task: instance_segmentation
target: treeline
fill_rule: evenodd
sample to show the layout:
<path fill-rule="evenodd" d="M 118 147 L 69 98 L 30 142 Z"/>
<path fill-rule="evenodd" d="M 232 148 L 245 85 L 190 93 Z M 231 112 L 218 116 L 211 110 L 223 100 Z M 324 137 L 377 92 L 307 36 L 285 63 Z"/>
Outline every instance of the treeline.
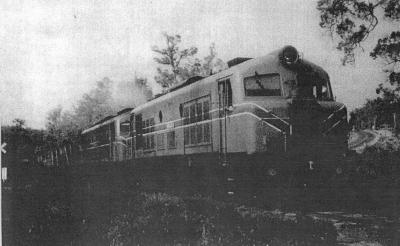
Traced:
<path fill-rule="evenodd" d="M 147 79 L 137 77 L 132 81 L 120 82 L 118 83 L 114 82 L 108 78 L 105 78 L 97 82 L 95 88 L 84 94 L 80 100 L 74 105 L 71 110 L 65 110 L 61 105 L 48 112 L 46 123 L 46 131 L 55 138 L 59 140 L 63 140 L 67 139 L 74 140 L 79 134 L 81 130 L 95 123 L 104 117 L 115 114 L 124 107 L 132 107 L 140 104 L 152 97 L 152 92 L 148 85 Z"/>
<path fill-rule="evenodd" d="M 6 153 L 2 155 L 2 166 L 9 167 L 16 164 L 24 163 L 29 164 L 33 162 L 35 154 L 37 150 L 36 147 L 39 146 L 44 146 L 48 143 L 51 143 L 51 136 L 47 134 L 45 130 L 38 130 L 29 128 L 25 126 L 25 121 L 21 119 L 15 119 L 12 126 L 2 126 L 1 131 L 2 143 L 6 143 L 5 149 Z"/>
<path fill-rule="evenodd" d="M 358 108 L 354 110 L 350 113 L 350 123 L 355 129 L 378 128 L 386 127 L 391 128 L 397 131 L 400 131 L 400 101 L 398 97 L 392 97 L 384 96 L 373 99 L 368 100 L 363 107 Z"/>

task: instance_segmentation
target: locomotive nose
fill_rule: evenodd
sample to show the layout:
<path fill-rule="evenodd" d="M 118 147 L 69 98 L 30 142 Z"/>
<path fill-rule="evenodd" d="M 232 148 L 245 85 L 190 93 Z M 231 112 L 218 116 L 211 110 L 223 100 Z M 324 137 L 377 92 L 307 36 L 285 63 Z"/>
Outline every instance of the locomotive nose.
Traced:
<path fill-rule="evenodd" d="M 289 107 L 289 111 L 292 127 L 292 134 L 290 140 L 290 147 L 294 153 L 302 153 L 303 156 L 306 153 L 315 153 L 310 158 L 315 158 L 319 156 L 330 156 L 339 153 L 344 153 L 347 146 L 347 114 L 344 106 L 335 102 L 319 102 L 311 99 L 309 100 L 301 99 L 303 100 L 293 100 Z"/>
<path fill-rule="evenodd" d="M 296 135 L 307 136 L 338 135 L 346 134 L 347 118 L 347 111 L 345 106 L 339 103 L 334 102 L 322 103 L 322 106 L 316 99 L 293 99 L 289 106 L 289 114 L 293 129 L 293 133 Z"/>
<path fill-rule="evenodd" d="M 321 105 L 313 98 L 306 98 L 308 99 L 302 98 L 303 99 L 297 98 L 293 98 L 293 99 L 289 107 L 289 114 L 291 121 L 293 129 L 293 134 L 303 136 L 311 136 L 319 134 L 320 127 L 321 117 L 323 109 Z"/>

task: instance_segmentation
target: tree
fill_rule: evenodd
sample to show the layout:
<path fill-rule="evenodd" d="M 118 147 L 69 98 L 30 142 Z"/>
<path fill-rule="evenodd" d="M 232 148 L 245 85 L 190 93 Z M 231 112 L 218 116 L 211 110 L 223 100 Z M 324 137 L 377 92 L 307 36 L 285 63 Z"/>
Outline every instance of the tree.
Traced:
<path fill-rule="evenodd" d="M 203 76 L 207 76 L 218 72 L 223 70 L 227 68 L 227 67 L 226 63 L 221 60 L 221 59 L 217 57 L 217 51 L 216 53 L 215 43 L 212 43 L 209 48 L 209 52 L 211 53 L 205 57 L 204 58 L 204 62 L 202 66 L 203 70 Z"/>
<path fill-rule="evenodd" d="M 69 111 L 63 110 L 62 106 L 58 105 L 57 107 L 49 111 L 46 118 L 46 126 L 47 134 L 53 139 L 60 141 L 67 139 L 75 138 L 79 134 L 79 130 L 78 124 L 74 115 Z"/>
<path fill-rule="evenodd" d="M 338 39 L 337 49 L 343 52 L 343 56 L 342 60 L 343 64 L 351 63 L 355 63 L 355 51 L 359 48 L 363 50 L 362 45 L 376 28 L 380 24 L 390 27 L 390 24 L 396 23 L 400 21 L 400 1 L 396 0 L 376 0 L 372 1 L 354 0 L 319 0 L 317 9 L 320 11 L 321 17 L 320 26 L 328 31 Z M 390 85 L 395 87 L 392 92 L 398 93 L 400 84 L 400 32 L 395 30 L 384 34 L 384 36 L 378 39 L 374 49 L 370 52 L 370 56 L 374 59 L 378 59 L 384 62 L 384 70 L 388 76 L 388 81 Z M 385 88 L 382 83 L 376 92 L 379 93 L 390 90 L 394 88 Z"/>
<path fill-rule="evenodd" d="M 122 82 L 116 84 L 108 78 L 98 81 L 95 88 L 84 94 L 71 111 L 64 111 L 61 105 L 48 112 L 46 122 L 46 128 L 49 135 L 58 141 L 62 141 L 66 139 L 76 138 L 81 130 L 93 124 L 106 116 L 113 115 L 123 108 L 126 107 L 134 107 L 143 103 L 152 97 L 152 92 L 148 85 L 147 78 L 135 77 L 135 79 L 130 81 Z"/>
<path fill-rule="evenodd" d="M 17 131 L 21 131 L 25 130 L 26 121 L 23 119 L 17 118 L 12 121 L 15 126 L 15 128 Z"/>
<path fill-rule="evenodd" d="M 387 83 L 381 83 L 376 91 L 380 98 L 370 101 L 364 106 L 366 111 L 374 110 L 374 117 L 382 117 L 377 119 L 385 121 L 395 108 L 399 109 L 400 101 L 400 32 L 397 27 L 400 21 L 400 0 L 372 0 L 368 1 L 360 0 L 319 0 L 317 8 L 320 12 L 320 26 L 324 29 L 328 30 L 334 37 L 338 38 L 337 49 L 343 52 L 342 64 L 355 63 L 355 51 L 360 49 L 364 51 L 363 44 L 368 41 L 373 41 L 370 34 L 374 32 L 380 24 L 386 26 L 386 32 L 377 40 L 374 48 L 370 52 L 370 58 L 383 62 L 383 70 L 387 76 Z M 395 27 L 391 30 L 391 26 Z"/>
<path fill-rule="evenodd" d="M 395 120 L 397 121 L 394 115 L 400 112 L 400 103 L 393 103 L 390 97 L 377 97 L 379 98 L 371 99 L 367 100 L 367 101 L 363 107 L 355 109 L 351 114 L 351 118 L 352 124 L 359 128 L 370 128 L 374 126 L 378 127 L 385 124 L 387 125 L 394 126 L 397 124 L 393 121 Z"/>
<path fill-rule="evenodd" d="M 3 166 L 9 167 L 13 166 L 15 167 L 19 166 L 22 160 L 28 160 L 29 162 L 33 162 L 34 158 L 33 159 L 36 146 L 40 146 L 44 144 L 45 132 L 40 130 L 31 129 L 25 126 L 25 120 L 17 118 L 18 119 L 14 119 L 11 126 L 1 126 L 2 136 L 2 141 L 7 143 L 6 149 L 8 154 L 2 156 L 3 160 Z"/>
<path fill-rule="evenodd" d="M 79 100 L 77 106 L 74 107 L 74 119 L 78 127 L 82 129 L 88 126 L 109 115 L 112 115 L 117 110 L 113 110 L 112 105 L 112 81 L 108 78 L 104 78 L 104 79 L 96 83 L 96 88 L 87 93 L 84 94 L 81 100 Z"/>
<path fill-rule="evenodd" d="M 54 133 L 60 130 L 60 128 L 62 117 L 62 107 L 63 106 L 59 105 L 57 107 L 49 111 L 46 118 L 46 128 L 49 132 Z"/>
<path fill-rule="evenodd" d="M 358 48 L 360 48 L 362 43 L 367 40 L 369 36 L 375 29 L 381 21 L 400 21 L 400 2 L 397 0 L 373 0 L 369 1 L 357 0 L 319 0 L 317 8 L 320 12 L 320 26 L 339 38 L 337 48 L 344 53 L 343 63 L 351 63 L 355 61 L 354 51 Z M 384 38 L 390 37 L 394 32 L 391 34 L 386 34 Z"/>
<path fill-rule="evenodd" d="M 167 68 L 157 68 L 158 75 L 155 78 L 156 82 L 161 85 L 164 89 L 168 88 L 188 78 L 181 72 L 185 68 L 182 65 L 188 58 L 193 56 L 197 53 L 198 49 L 195 47 L 193 47 L 182 49 L 179 46 L 181 42 L 181 35 L 170 35 L 166 33 L 163 33 L 166 43 L 166 48 L 160 48 L 157 46 L 152 46 L 152 51 L 156 53 L 162 57 L 155 57 L 154 60 L 159 64 L 167 66 Z"/>
<path fill-rule="evenodd" d="M 398 32 L 393 32 L 389 35 L 381 39 L 379 39 L 377 44 L 374 49 L 370 54 L 373 59 L 379 58 L 384 61 L 386 66 L 384 69 L 388 76 L 389 87 L 385 87 L 381 82 L 377 90 L 377 93 L 389 98 L 399 101 L 400 83 L 400 31 L 396 31 Z"/>
<path fill-rule="evenodd" d="M 205 77 L 222 70 L 228 66 L 219 58 L 218 59 L 214 42 L 209 46 L 209 54 L 202 59 L 194 57 L 197 53 L 198 49 L 195 47 L 188 48 L 180 51 L 179 45 L 181 41 L 181 35 L 175 35 L 175 36 L 163 33 L 167 43 L 167 47 L 163 49 L 157 48 L 159 47 L 153 45 L 152 50 L 162 56 L 154 58 L 157 63 L 168 66 L 165 68 L 158 67 L 157 70 L 158 75 L 155 78 L 156 82 L 161 85 L 163 89 L 165 89 L 182 82 L 193 76 L 201 76 Z"/>
<path fill-rule="evenodd" d="M 212 43 L 209 48 L 209 54 L 203 58 L 203 60 L 196 58 L 192 61 L 188 62 L 182 70 L 181 74 L 182 74 L 186 75 L 183 77 L 189 78 L 195 76 L 201 76 L 206 77 L 216 73 L 223 70 L 227 68 L 227 66 L 219 57 L 218 59 L 216 50 L 214 42 Z"/>
<path fill-rule="evenodd" d="M 88 93 L 85 93 L 75 106 L 72 111 L 64 111 L 61 105 L 60 105 L 48 112 L 46 120 L 46 129 L 49 137 L 55 141 L 61 142 L 67 139 L 76 138 L 80 131 L 81 130 L 101 119 L 116 112 L 118 110 L 112 108 L 112 97 L 111 93 L 112 85 L 112 81 L 105 77 L 103 80 L 97 82 L 95 88 Z"/>

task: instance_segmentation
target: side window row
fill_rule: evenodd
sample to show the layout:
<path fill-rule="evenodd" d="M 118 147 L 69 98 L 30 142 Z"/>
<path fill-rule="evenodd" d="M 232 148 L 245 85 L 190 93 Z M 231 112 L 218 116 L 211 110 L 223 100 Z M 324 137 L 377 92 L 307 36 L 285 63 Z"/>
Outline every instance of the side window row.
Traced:
<path fill-rule="evenodd" d="M 159 150 L 165 149 L 165 133 L 161 133 L 159 134 L 150 134 L 143 136 L 143 148 L 146 150 L 150 150 L 155 149 L 156 145 Z M 143 134 L 150 133 L 155 131 L 155 125 L 154 118 L 150 118 L 142 121 L 142 130 Z M 171 149 L 176 147 L 175 140 L 175 131 L 171 131 L 166 133 L 167 137 L 167 146 L 170 150 Z"/>
<path fill-rule="evenodd" d="M 149 133 L 154 131 L 154 124 L 155 126 L 154 118 L 151 118 L 147 119 L 142 122 L 143 132 L 144 133 Z"/>
<path fill-rule="evenodd" d="M 210 119 L 210 97 L 204 97 L 193 101 L 183 106 L 183 120 L 184 125 L 189 125 L 184 127 L 184 141 L 185 145 L 195 145 L 202 144 L 210 142 L 210 132 L 211 122 L 202 122 Z"/>
<path fill-rule="evenodd" d="M 210 104 L 209 99 L 207 100 L 201 100 L 193 102 L 184 106 L 183 109 L 183 117 L 184 125 L 186 125 L 210 119 Z"/>
<path fill-rule="evenodd" d="M 143 120 L 142 124 L 143 134 L 150 133 L 154 131 L 154 118 L 148 118 L 150 119 Z M 147 150 L 148 149 L 154 149 L 155 145 L 154 136 L 153 134 L 148 134 L 150 135 L 143 136 L 143 148 Z"/>
<path fill-rule="evenodd" d="M 202 122 L 210 119 L 210 98 L 208 97 L 203 97 L 183 105 L 182 110 L 183 124 L 185 125 L 194 124 L 184 128 L 184 141 L 185 145 L 193 145 L 206 143 L 210 143 L 211 126 L 210 122 Z M 165 133 L 155 134 L 147 134 L 155 131 L 155 123 L 154 118 L 151 118 L 141 121 L 141 127 L 142 133 L 147 135 L 142 136 L 143 144 L 143 149 L 148 150 L 155 149 L 156 145 L 159 150 L 165 149 L 165 144 L 168 149 L 176 148 L 175 136 L 176 132 L 172 130 Z"/>

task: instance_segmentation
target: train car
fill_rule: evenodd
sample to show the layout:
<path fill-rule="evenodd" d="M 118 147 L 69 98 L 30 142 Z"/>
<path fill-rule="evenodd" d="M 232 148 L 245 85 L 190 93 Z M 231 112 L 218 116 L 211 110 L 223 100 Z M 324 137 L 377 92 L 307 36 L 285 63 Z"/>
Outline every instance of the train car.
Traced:
<path fill-rule="evenodd" d="M 183 173 L 182 169 L 190 169 L 194 179 L 201 177 L 206 179 L 198 182 L 214 184 L 220 175 L 240 186 L 258 186 L 262 183 L 305 185 L 317 182 L 322 183 L 333 176 L 342 173 L 342 160 L 347 150 L 347 113 L 345 105 L 335 101 L 328 74 L 320 67 L 300 57 L 298 52 L 293 46 L 287 46 L 260 58 L 237 58 L 228 62 L 229 68 L 206 78 L 196 77 L 190 79 L 161 96 L 135 108 L 125 115 L 131 130 L 128 135 L 121 134 L 118 128 L 120 120 L 113 118 L 114 128 L 106 126 L 111 122 L 106 121 L 95 126 L 96 131 L 106 132 L 114 129 L 115 134 L 131 140 L 123 151 L 131 153 L 121 159 L 121 153 L 110 147 L 109 159 L 114 161 L 129 160 L 135 165 L 155 165 L 153 169 L 160 173 Z M 94 128 L 90 128 L 85 132 L 93 132 Z M 112 138 L 110 144 L 116 141 Z"/>
<path fill-rule="evenodd" d="M 120 111 L 114 116 L 108 116 L 101 120 L 82 132 L 82 157 L 83 161 L 106 162 L 118 162 L 132 159 L 132 136 L 131 134 L 132 130 L 131 119 L 130 117 L 132 108 L 127 108 Z"/>

